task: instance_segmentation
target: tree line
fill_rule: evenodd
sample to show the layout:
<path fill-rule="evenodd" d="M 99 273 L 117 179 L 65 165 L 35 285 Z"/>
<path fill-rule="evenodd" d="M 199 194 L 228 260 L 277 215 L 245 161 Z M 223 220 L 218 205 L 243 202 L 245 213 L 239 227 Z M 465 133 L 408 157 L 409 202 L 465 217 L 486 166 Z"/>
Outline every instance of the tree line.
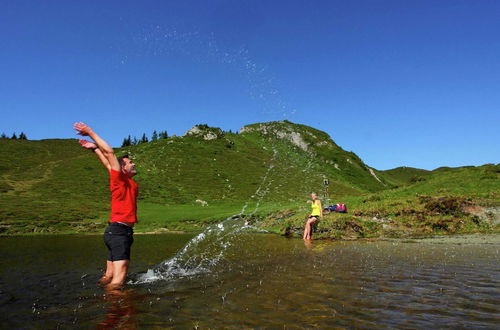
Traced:
<path fill-rule="evenodd" d="M 25 133 L 23 132 L 20 133 L 18 137 L 15 132 L 14 132 L 10 138 L 4 133 L 3 132 L 0 136 L 0 139 L 4 139 L 21 140 L 28 140 L 28 139 Z"/>
<path fill-rule="evenodd" d="M 124 147 L 136 145 L 149 142 L 150 141 L 156 141 L 162 139 L 167 139 L 168 137 L 167 131 L 162 131 L 158 132 L 154 130 L 150 140 L 146 135 L 144 132 L 142 136 L 139 140 L 135 135 L 132 139 L 131 135 L 123 139 L 121 147 Z"/>

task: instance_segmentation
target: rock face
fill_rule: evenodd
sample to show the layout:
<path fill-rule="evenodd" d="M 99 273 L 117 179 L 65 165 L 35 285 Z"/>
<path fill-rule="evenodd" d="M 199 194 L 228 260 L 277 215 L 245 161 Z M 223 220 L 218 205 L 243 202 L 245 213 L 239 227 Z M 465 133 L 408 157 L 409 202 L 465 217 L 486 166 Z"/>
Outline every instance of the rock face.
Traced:
<path fill-rule="evenodd" d="M 496 206 L 490 207 L 471 206 L 467 206 L 463 208 L 465 212 L 478 216 L 481 221 L 489 222 L 490 224 L 495 226 L 500 224 L 500 207 L 494 207 Z"/>
<path fill-rule="evenodd" d="M 204 207 L 209 205 L 208 204 L 207 202 L 203 200 L 197 199 L 195 202 L 199 204 Z"/>
<path fill-rule="evenodd" d="M 207 141 L 210 140 L 214 140 L 223 137 L 224 135 L 223 131 L 219 128 L 214 127 L 210 127 L 206 125 L 194 125 L 190 130 L 186 131 L 184 135 L 182 136 L 195 136 L 200 137 Z"/>
<path fill-rule="evenodd" d="M 291 131 L 293 132 L 278 131 L 276 133 L 279 138 L 288 140 L 298 147 L 305 151 L 308 151 L 308 146 L 306 142 L 303 139 L 300 133 Z"/>
<path fill-rule="evenodd" d="M 373 170 L 372 168 L 367 167 L 371 175 L 378 181 L 382 183 L 382 182 L 377 176 Z"/>
<path fill-rule="evenodd" d="M 255 126 L 245 126 L 240 129 L 240 133 L 250 132 L 254 131 L 258 131 L 265 135 L 269 135 L 272 134 L 281 139 L 287 140 L 301 149 L 310 152 L 308 144 L 304 139 L 300 132 L 295 131 L 293 127 L 289 125 L 286 121 L 277 121 L 279 122 L 259 124 Z"/>
<path fill-rule="evenodd" d="M 273 143 L 281 141 L 293 148 L 294 152 L 306 153 L 308 157 L 313 157 L 315 163 L 320 164 L 320 168 L 329 168 L 322 173 L 325 176 L 335 176 L 342 179 L 347 182 L 355 178 L 361 182 L 364 188 L 371 190 L 375 190 L 380 189 L 386 186 L 385 179 L 372 169 L 367 166 L 356 154 L 347 151 L 338 146 L 327 133 L 302 124 L 296 124 L 286 120 L 262 123 L 258 123 L 245 126 L 240 129 L 242 135 L 249 134 L 264 137 L 265 141 Z M 336 171 L 336 174 L 330 173 L 330 169 Z"/>

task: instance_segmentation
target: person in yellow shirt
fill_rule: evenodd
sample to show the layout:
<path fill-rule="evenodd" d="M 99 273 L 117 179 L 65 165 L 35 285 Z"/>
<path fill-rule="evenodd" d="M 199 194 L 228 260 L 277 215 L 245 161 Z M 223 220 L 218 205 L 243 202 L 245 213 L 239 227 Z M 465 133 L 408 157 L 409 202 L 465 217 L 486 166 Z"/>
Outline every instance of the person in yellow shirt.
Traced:
<path fill-rule="evenodd" d="M 311 226 L 320 219 L 323 215 L 323 211 L 321 202 L 318 198 L 316 193 L 312 193 L 311 196 L 312 207 L 311 214 L 309 215 L 305 225 L 303 238 L 304 240 L 308 240 L 312 239 L 311 236 Z"/>

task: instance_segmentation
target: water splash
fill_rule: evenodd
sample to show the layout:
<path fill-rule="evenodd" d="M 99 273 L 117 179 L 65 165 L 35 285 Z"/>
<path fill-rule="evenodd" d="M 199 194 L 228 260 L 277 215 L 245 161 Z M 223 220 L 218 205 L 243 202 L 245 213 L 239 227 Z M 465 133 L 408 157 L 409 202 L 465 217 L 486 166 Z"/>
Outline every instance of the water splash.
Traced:
<path fill-rule="evenodd" d="M 251 227 L 243 216 L 236 215 L 228 218 L 221 222 L 210 226 L 191 240 L 173 257 L 164 261 L 145 273 L 140 275 L 136 281 L 131 282 L 135 284 L 153 282 L 159 280 L 165 280 L 174 279 L 182 277 L 193 276 L 197 274 L 209 272 L 223 257 L 225 252 L 232 244 L 233 238 L 241 232 Z"/>
<path fill-rule="evenodd" d="M 291 119 L 297 111 L 286 99 L 279 86 L 279 81 L 270 73 L 268 68 L 258 63 L 252 56 L 248 48 L 243 46 L 232 49 L 223 46 L 218 42 L 214 33 L 204 34 L 197 31 L 182 31 L 174 27 L 167 27 L 159 25 L 154 25 L 145 28 L 139 33 L 132 36 L 132 42 L 140 46 L 136 57 L 172 57 L 181 56 L 197 63 L 219 64 L 233 68 L 240 72 L 248 84 L 247 92 L 249 97 L 259 104 L 262 112 L 268 115 L 279 116 L 283 119 Z M 123 55 L 120 64 L 125 65 L 129 60 L 128 56 Z"/>
<path fill-rule="evenodd" d="M 138 284 L 149 283 L 161 280 L 174 280 L 178 278 L 187 277 L 209 272 L 222 260 L 226 251 L 234 243 L 235 239 L 239 234 L 255 227 L 249 223 L 248 219 L 257 212 L 263 199 L 269 192 L 272 181 L 270 177 L 278 153 L 273 148 L 273 156 L 257 190 L 243 206 L 240 213 L 227 218 L 221 222 L 210 226 L 191 240 L 171 258 L 166 260 L 144 273 L 137 275 L 136 278 L 131 280 L 128 284 Z M 244 212 L 253 200 L 255 203 L 255 207 L 251 213 L 245 216 Z"/>
<path fill-rule="evenodd" d="M 264 197 L 268 194 L 270 190 L 270 186 L 274 180 L 269 180 L 269 175 L 271 171 L 274 167 L 274 163 L 278 154 L 277 150 L 273 148 L 273 154 L 270 165 L 268 167 L 262 179 L 260 184 L 255 193 L 251 196 L 249 201 L 244 205 L 239 215 L 244 214 L 244 213 L 249 204 L 250 200 L 256 199 L 256 205 L 254 209 L 249 215 L 254 215 L 257 211 Z"/>

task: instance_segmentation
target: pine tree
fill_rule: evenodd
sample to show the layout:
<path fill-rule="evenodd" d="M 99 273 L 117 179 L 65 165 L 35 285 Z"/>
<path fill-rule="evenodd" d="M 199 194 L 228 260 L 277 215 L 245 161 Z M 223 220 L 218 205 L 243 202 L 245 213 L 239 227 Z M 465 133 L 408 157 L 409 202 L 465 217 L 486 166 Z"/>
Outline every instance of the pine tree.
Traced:
<path fill-rule="evenodd" d="M 15 132 L 14 132 L 11 138 L 11 139 L 16 140 L 17 140 L 17 136 Z"/>
<path fill-rule="evenodd" d="M 8 138 L 5 133 L 2 133 L 0 137 L 0 139 L 7 139 Z"/>
<path fill-rule="evenodd" d="M 140 143 L 147 143 L 148 141 L 148 139 L 145 133 L 143 133 L 143 135 L 141 139 Z"/>
<path fill-rule="evenodd" d="M 157 141 L 158 139 L 158 134 L 156 130 L 154 130 L 152 136 L 151 141 Z"/>
<path fill-rule="evenodd" d="M 162 139 L 167 139 L 168 137 L 167 131 L 161 131 L 159 134 L 159 138 Z"/>
<path fill-rule="evenodd" d="M 26 134 L 23 132 L 21 132 L 19 138 L 21 140 L 28 140 Z"/>
<path fill-rule="evenodd" d="M 126 147 L 131 145 L 132 141 L 131 142 L 131 138 L 129 134 L 128 137 L 124 138 L 122 143 L 122 147 Z"/>
<path fill-rule="evenodd" d="M 137 145 L 139 143 L 136 137 L 134 136 L 133 140 L 132 141 L 131 145 Z"/>

